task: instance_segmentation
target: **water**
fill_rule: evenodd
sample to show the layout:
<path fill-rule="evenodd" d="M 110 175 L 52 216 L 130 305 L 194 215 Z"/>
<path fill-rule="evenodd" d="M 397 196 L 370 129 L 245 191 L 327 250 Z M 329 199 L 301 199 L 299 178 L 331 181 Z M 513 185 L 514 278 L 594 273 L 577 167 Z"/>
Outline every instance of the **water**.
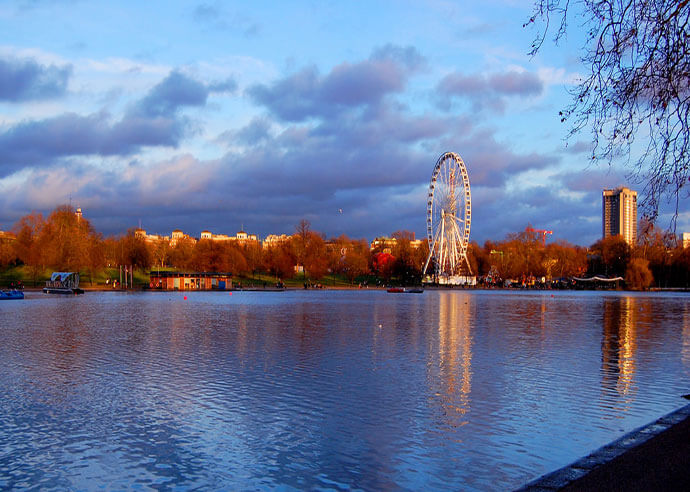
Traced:
<path fill-rule="evenodd" d="M 80 298 L 27 293 L 27 300 L 0 302 L 0 488 L 53 490 L 326 489 L 504 490 L 514 488 L 542 474 L 569 463 L 596 448 L 685 404 L 680 396 L 690 392 L 690 309 L 687 295 L 565 292 L 428 291 L 420 295 L 364 291 L 298 291 L 277 293 L 228 292 L 182 293 L 88 293 Z"/>

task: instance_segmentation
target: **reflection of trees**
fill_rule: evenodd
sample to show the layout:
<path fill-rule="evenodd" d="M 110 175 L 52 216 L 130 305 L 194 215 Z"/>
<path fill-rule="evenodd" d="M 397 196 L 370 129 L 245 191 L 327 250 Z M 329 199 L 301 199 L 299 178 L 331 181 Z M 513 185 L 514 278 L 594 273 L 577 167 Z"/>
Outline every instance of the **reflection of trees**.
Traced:
<path fill-rule="evenodd" d="M 468 423 L 465 416 L 470 407 L 471 378 L 472 374 L 471 367 L 472 353 L 471 349 L 472 339 L 470 322 L 472 306 L 472 296 L 460 296 L 450 292 L 439 292 L 439 379 L 441 383 L 441 404 L 448 424 L 455 427 Z"/>
<path fill-rule="evenodd" d="M 636 368 L 637 333 L 636 326 L 638 322 L 637 301 L 636 297 L 623 297 L 619 299 L 605 299 L 604 309 L 602 351 L 602 367 L 604 387 L 614 388 L 621 395 L 630 395 L 634 390 L 634 379 Z"/>

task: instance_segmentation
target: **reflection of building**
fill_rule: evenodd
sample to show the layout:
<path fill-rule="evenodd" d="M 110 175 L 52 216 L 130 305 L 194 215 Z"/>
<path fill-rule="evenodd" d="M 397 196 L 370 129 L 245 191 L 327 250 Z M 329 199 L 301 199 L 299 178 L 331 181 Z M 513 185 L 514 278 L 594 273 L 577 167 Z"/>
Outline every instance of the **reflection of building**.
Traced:
<path fill-rule="evenodd" d="M 634 246 L 637 241 L 637 192 L 625 187 L 621 187 L 617 189 L 603 190 L 602 197 L 602 237 L 605 238 L 612 236 L 621 235 L 629 245 Z"/>
<path fill-rule="evenodd" d="M 602 350 L 602 372 L 605 383 L 608 380 L 620 395 L 628 395 L 634 387 L 634 378 L 636 366 L 635 361 L 637 346 L 637 309 L 635 297 L 623 297 L 619 299 L 608 299 L 604 306 Z"/>

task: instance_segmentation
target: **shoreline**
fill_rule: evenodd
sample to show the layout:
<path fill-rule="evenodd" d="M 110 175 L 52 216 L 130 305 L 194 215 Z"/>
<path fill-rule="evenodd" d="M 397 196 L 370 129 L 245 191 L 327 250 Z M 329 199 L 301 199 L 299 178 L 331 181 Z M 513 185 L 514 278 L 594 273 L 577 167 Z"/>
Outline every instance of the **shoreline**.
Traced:
<path fill-rule="evenodd" d="M 541 476 L 519 488 L 515 492 L 614 490 L 685 490 L 690 479 L 690 404 L 686 404 L 678 409 L 648 424 L 636 429 L 605 445 L 586 456 L 566 466 Z M 690 400 L 690 394 L 683 397 Z"/>

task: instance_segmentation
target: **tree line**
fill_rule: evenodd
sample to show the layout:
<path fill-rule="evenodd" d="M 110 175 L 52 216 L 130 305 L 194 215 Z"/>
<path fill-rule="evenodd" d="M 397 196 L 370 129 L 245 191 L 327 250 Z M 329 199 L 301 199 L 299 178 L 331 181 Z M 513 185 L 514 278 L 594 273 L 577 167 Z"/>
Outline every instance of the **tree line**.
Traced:
<path fill-rule="evenodd" d="M 13 227 L 14 240 L 0 240 L 0 268 L 5 269 L 23 267 L 28 280 L 35 285 L 49 271 L 78 271 L 88 283 L 105 276 L 104 272 L 128 264 L 141 271 L 164 270 L 221 272 L 247 278 L 265 274 L 281 280 L 297 278 L 306 282 L 317 282 L 328 276 L 339 276 L 352 284 L 359 282 L 412 285 L 421 283 L 422 269 L 429 251 L 426 241 L 414 248 L 414 233 L 399 230 L 391 235 L 396 240 L 371 248 L 365 239 L 353 239 L 344 235 L 328 239 L 322 234 L 311 229 L 309 222 L 303 220 L 295 228 L 295 232 L 284 241 L 265 248 L 256 241 L 228 241 L 180 239 L 173 245 L 163 240 L 150 242 L 136 235 L 134 228 L 119 236 L 105 237 L 94 229 L 88 219 L 76 215 L 71 207 L 64 205 L 57 208 L 46 217 L 39 213 L 31 213 L 21 218 Z M 506 280 L 522 285 L 538 284 L 543 280 L 598 275 L 625 278 L 629 288 L 666 287 L 688 287 L 690 282 L 690 249 L 682 249 L 674 234 L 656 229 L 652 224 L 641 221 L 639 243 L 631 248 L 619 235 L 600 240 L 587 248 L 560 241 L 544 244 L 541 237 L 528 226 L 524 231 L 510 234 L 502 241 L 486 241 L 482 247 L 474 241 L 468 247 L 468 258 L 473 274 L 478 276 L 481 284 L 504 285 Z"/>

